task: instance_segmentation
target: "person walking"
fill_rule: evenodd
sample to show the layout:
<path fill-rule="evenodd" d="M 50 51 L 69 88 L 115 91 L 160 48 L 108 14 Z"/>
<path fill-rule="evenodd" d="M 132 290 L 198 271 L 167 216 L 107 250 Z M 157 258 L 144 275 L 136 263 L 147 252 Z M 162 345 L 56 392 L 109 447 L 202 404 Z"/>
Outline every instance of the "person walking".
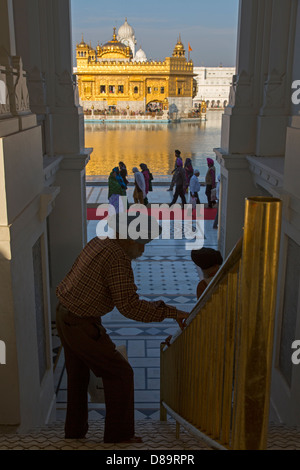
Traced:
<path fill-rule="evenodd" d="M 171 173 L 173 174 L 172 180 L 170 186 L 167 190 L 168 191 L 173 191 L 173 189 L 175 185 L 174 177 L 177 167 L 177 161 L 180 160 L 182 161 L 181 152 L 182 151 L 178 150 L 179 149 L 175 150 L 175 164 L 174 168 Z"/>
<path fill-rule="evenodd" d="M 200 190 L 200 183 L 198 179 L 198 178 L 200 175 L 200 173 L 198 169 L 196 169 L 195 168 L 194 173 L 190 180 L 190 199 L 192 204 L 193 210 L 196 206 L 196 204 L 200 204 L 200 201 L 198 193 Z"/>
<path fill-rule="evenodd" d="M 150 170 L 146 164 L 141 164 L 140 166 L 142 170 L 143 173 L 145 169 L 147 172 L 148 170 L 149 176 L 149 184 L 148 191 L 153 191 L 152 181 L 154 180 L 153 175 Z"/>
<path fill-rule="evenodd" d="M 115 227 L 114 237 L 102 239 L 98 237 L 93 238 L 85 247 L 75 261 L 71 269 L 56 288 L 58 303 L 56 313 L 56 325 L 64 350 L 67 375 L 67 410 L 65 424 L 65 439 L 84 439 L 88 430 L 88 390 L 90 370 L 103 381 L 106 411 L 104 437 L 104 443 L 116 443 L 125 442 L 130 443 L 141 442 L 141 438 L 135 435 L 134 414 L 134 374 L 130 364 L 116 348 L 102 324 L 102 317 L 116 308 L 125 317 L 141 322 L 161 322 L 168 317 L 176 320 L 182 330 L 185 326 L 187 313 L 166 304 L 162 301 L 148 301 L 140 299 L 136 288 L 131 262 L 143 254 L 145 245 L 158 235 L 161 229 L 155 218 L 140 214 L 138 218 L 140 222 L 142 216 L 147 219 L 147 230 L 143 222 L 137 238 L 130 233 L 129 226 L 137 216 L 120 217 L 118 213 L 113 219 L 111 227 Z M 124 224 L 128 236 L 124 239 L 119 234 L 124 232 Z"/>
<path fill-rule="evenodd" d="M 144 204 L 144 201 L 146 197 L 146 189 L 145 180 L 143 174 L 139 171 L 137 167 L 134 167 L 132 170 L 134 174 L 135 182 L 135 188 L 133 194 L 134 202 L 137 203 Z"/>
<path fill-rule="evenodd" d="M 119 183 L 123 189 L 127 190 L 127 185 L 125 181 L 123 179 L 120 173 L 119 167 L 115 167 L 113 170 L 116 174 L 116 178 Z"/>
<path fill-rule="evenodd" d="M 190 180 L 194 173 L 194 171 L 191 159 L 190 158 L 186 158 L 184 166 L 186 178 L 186 182 L 184 190 L 186 191 L 187 193 L 190 182 Z"/>
<path fill-rule="evenodd" d="M 123 212 L 125 208 L 124 208 L 120 198 L 122 196 L 126 196 L 126 185 L 123 180 L 119 173 L 118 167 L 115 167 L 110 174 L 108 181 L 108 198 L 109 202 L 115 209 L 116 213 Z"/>
<path fill-rule="evenodd" d="M 154 179 L 153 175 L 150 171 L 148 167 L 147 166 L 149 173 L 149 191 L 153 192 L 151 191 L 153 191 L 153 187 L 152 182 Z"/>
<path fill-rule="evenodd" d="M 208 205 L 209 208 L 212 208 L 216 201 L 211 199 L 211 193 L 212 189 L 216 187 L 216 171 L 214 166 L 214 162 L 211 158 L 207 158 L 207 164 L 208 168 L 205 179 L 206 188 L 206 192 L 205 193 L 207 197 Z"/>
<path fill-rule="evenodd" d="M 184 171 L 182 159 L 178 159 L 177 162 L 177 168 L 174 174 L 174 183 L 176 187 L 174 195 L 172 201 L 169 206 L 171 206 L 177 202 L 178 196 L 180 196 L 182 203 L 182 205 L 186 204 L 185 193 L 184 189 L 186 180 L 185 173 L 185 169 Z"/>
<path fill-rule="evenodd" d="M 119 162 L 119 168 L 120 174 L 123 180 L 126 185 L 127 187 L 129 183 L 129 181 L 127 179 L 128 174 L 126 166 L 123 162 Z"/>
<path fill-rule="evenodd" d="M 213 229 L 218 229 L 218 225 L 219 209 L 219 204 L 220 184 L 221 178 L 219 174 L 217 178 L 216 192 L 217 206 L 217 212 L 214 221 L 213 225 Z"/>
<path fill-rule="evenodd" d="M 150 173 L 148 168 L 147 165 L 142 163 L 141 165 L 140 163 L 141 172 L 145 180 L 145 193 L 144 204 L 146 205 L 148 204 L 148 200 L 147 196 L 149 191 L 150 185 Z"/>

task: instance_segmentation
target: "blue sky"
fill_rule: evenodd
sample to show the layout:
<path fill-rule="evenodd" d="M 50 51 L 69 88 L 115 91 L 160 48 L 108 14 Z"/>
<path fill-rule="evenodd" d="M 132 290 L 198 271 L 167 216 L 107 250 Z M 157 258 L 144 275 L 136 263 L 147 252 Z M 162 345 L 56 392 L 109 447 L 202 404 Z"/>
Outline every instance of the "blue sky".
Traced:
<path fill-rule="evenodd" d="M 141 47 L 146 53 L 148 59 L 161 60 L 172 55 L 174 47 L 180 34 L 187 53 L 189 42 L 193 50 L 190 54 L 195 66 L 217 66 L 221 63 L 225 66 L 235 66 L 239 0 L 152 0 L 148 2 L 141 0 L 114 0 L 110 1 L 96 0 L 71 0 L 72 26 L 72 37 L 74 49 L 81 40 L 82 33 L 87 44 L 91 41 L 93 47 L 97 46 L 98 42 L 104 43 L 112 39 L 113 27 L 119 28 L 124 22 L 126 17 L 129 24 L 134 28 L 137 41 L 137 48 Z"/>

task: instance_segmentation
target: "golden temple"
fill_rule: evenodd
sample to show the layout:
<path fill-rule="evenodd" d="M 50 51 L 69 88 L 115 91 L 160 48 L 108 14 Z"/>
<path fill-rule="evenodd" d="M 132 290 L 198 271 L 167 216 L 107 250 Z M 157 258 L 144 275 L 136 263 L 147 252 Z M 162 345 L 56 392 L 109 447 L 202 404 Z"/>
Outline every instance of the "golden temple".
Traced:
<path fill-rule="evenodd" d="M 95 50 L 91 45 L 86 44 L 83 39 L 76 47 L 77 66 L 76 71 L 80 101 L 85 111 L 93 110 L 94 113 L 115 110 L 121 113 L 144 113 L 148 110 L 169 110 L 169 114 L 176 113 L 183 115 L 189 113 L 192 108 L 192 100 L 196 93 L 192 60 L 186 60 L 185 51 L 180 35 L 171 57 L 166 57 L 164 61 L 156 61 L 148 60 L 145 53 L 141 48 L 136 53 L 135 48 L 136 41 L 133 28 L 129 25 L 126 18 L 124 23 L 119 29 L 117 35 L 115 27 L 111 40 L 102 45 L 98 45 Z"/>

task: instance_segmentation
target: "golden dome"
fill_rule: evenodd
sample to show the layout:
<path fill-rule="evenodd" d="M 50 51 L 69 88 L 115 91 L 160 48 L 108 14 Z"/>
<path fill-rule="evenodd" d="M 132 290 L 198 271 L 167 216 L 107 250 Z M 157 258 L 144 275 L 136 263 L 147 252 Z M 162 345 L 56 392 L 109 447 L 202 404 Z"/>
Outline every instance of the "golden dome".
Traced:
<path fill-rule="evenodd" d="M 118 49 L 116 48 L 122 49 L 126 49 L 126 46 L 117 40 L 116 35 L 116 28 L 112 28 L 114 29 L 113 38 L 112 40 L 106 43 L 102 46 L 102 49 L 108 49 L 106 48 L 112 49 L 110 48 Z"/>
<path fill-rule="evenodd" d="M 185 50 L 183 44 L 182 44 L 180 35 L 179 34 L 179 38 L 176 45 L 175 46 L 173 53 L 173 57 L 185 57 Z"/>
<path fill-rule="evenodd" d="M 82 35 L 82 39 L 80 44 L 77 44 L 77 47 L 80 48 L 88 48 L 88 45 L 84 42 L 83 33 Z"/>
<path fill-rule="evenodd" d="M 132 56 L 132 54 L 130 48 L 124 44 L 118 41 L 116 35 L 116 28 L 113 28 L 114 32 L 113 33 L 113 39 L 110 41 L 101 46 L 98 46 L 97 49 L 98 53 L 98 57 L 103 57 L 104 55 L 110 58 L 116 57 L 117 58 L 124 57 L 128 58 Z"/>

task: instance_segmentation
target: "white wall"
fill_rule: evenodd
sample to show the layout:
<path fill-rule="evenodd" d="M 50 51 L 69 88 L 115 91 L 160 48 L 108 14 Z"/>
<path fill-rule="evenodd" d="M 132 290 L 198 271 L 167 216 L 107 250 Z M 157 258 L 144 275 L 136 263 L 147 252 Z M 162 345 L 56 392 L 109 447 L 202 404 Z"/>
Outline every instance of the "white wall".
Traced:
<path fill-rule="evenodd" d="M 235 67 L 194 67 L 194 72 L 196 75 L 195 79 L 198 85 L 197 94 L 193 100 L 193 105 L 198 104 L 203 100 L 208 103 L 208 107 L 217 106 L 218 102 L 220 108 L 224 108 L 224 103 L 228 104 L 230 88 L 233 76 L 235 73 Z"/>
<path fill-rule="evenodd" d="M 271 398 L 274 414 L 278 419 L 291 425 L 300 424 L 300 407 L 299 403 L 300 389 L 300 365 L 292 364 L 291 357 L 293 352 L 292 343 L 300 338 L 300 208 L 300 190 L 299 185 L 300 163 L 300 105 L 293 104 L 291 100 L 292 90 L 290 86 L 294 80 L 300 80 L 300 66 L 299 62 L 300 46 L 300 2 L 298 1 L 298 8 L 296 17 L 293 47 L 290 52 L 293 52 L 293 65 L 290 82 L 288 86 L 287 99 L 289 101 L 290 113 L 289 125 L 287 128 L 284 163 L 283 196 L 285 208 L 283 218 L 281 252 L 277 302 L 273 373 L 272 394 Z"/>
<path fill-rule="evenodd" d="M 70 267 L 86 242 L 85 166 L 93 149 L 84 149 L 83 113 L 78 104 L 76 90 L 72 80 L 72 73 L 69 0 L 0 0 L 0 79 L 5 85 L 6 102 L 0 105 L 0 330 L 0 339 L 6 343 L 6 365 L 0 366 L 0 428 L 11 425 L 21 431 L 40 425 L 55 417 L 55 395 L 53 379 L 51 320 L 54 316 L 57 303 L 55 291 L 57 285 Z"/>

